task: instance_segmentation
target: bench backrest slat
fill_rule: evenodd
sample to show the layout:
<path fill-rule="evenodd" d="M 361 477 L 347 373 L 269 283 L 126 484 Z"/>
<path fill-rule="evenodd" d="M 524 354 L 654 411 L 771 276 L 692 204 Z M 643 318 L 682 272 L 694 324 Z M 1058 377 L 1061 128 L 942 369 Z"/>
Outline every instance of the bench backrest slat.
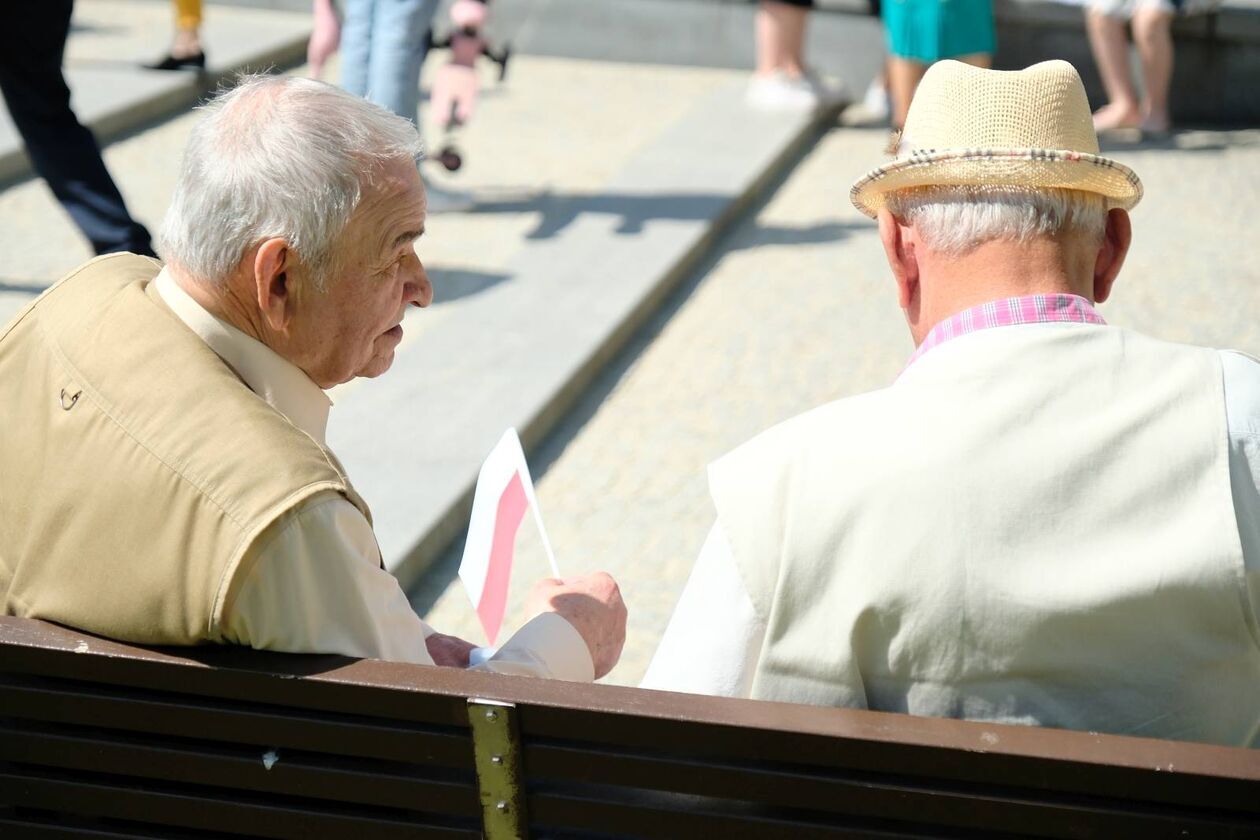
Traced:
<path fill-rule="evenodd" d="M 422 760 L 430 764 L 472 770 L 472 761 L 466 750 L 467 733 L 452 727 L 409 725 L 383 719 L 340 713 L 323 713 L 170 693 L 116 689 L 61 680 L 36 679 L 0 675 L 0 714 L 32 720 L 69 723 L 86 720 L 113 729 L 161 735 L 182 735 L 194 731 L 203 739 L 270 747 L 302 748 L 306 744 L 319 743 L 323 752 L 346 756 L 403 761 Z"/>
<path fill-rule="evenodd" d="M 0 772 L 0 788 L 21 798 L 25 807 L 67 813 L 83 818 L 132 821 L 142 815 L 144 822 L 225 833 L 290 840 L 310 840 L 317 837 L 350 837 L 410 840 L 418 835 L 419 830 L 411 812 L 390 812 L 317 806 L 306 798 L 289 801 L 279 797 L 249 798 L 221 793 L 214 788 L 172 785 L 136 785 L 129 779 L 110 780 L 90 773 L 79 776 L 30 770 Z M 479 836 L 479 830 L 421 822 L 426 835 L 466 838 Z"/>
<path fill-rule="evenodd" d="M 297 750 L 266 750 L 244 745 L 232 746 L 192 739 L 163 739 L 159 741 L 84 728 L 39 728 L 25 723 L 19 729 L 0 725 L 0 760 L 69 771 L 202 785 L 290 796 L 306 796 L 336 802 L 443 813 L 450 812 L 473 819 L 481 813 L 471 779 L 466 775 L 447 773 L 421 765 L 350 760 Z"/>
<path fill-rule="evenodd" d="M 166 826 L 195 838 L 207 832 L 345 838 L 477 834 L 482 814 L 467 715 L 470 698 L 510 703 L 519 734 L 530 830 L 538 836 L 1001 836 L 1017 833 L 1050 837 L 1260 837 L 1260 751 L 1060 731 L 551 682 L 420 666 L 215 649 L 148 651 L 37 623 L 0 617 L 0 818 L 50 831 L 54 815 L 86 830 Z"/>
<path fill-rule="evenodd" d="M 977 804 L 983 802 L 987 827 L 1018 833 L 1033 823 L 1051 835 L 1070 835 L 1081 826 L 1091 826 L 1098 836 L 1110 836 L 1127 827 L 1151 836 L 1175 836 L 1189 826 L 1219 831 L 1238 822 L 1227 814 L 1216 816 L 1201 808 L 1177 807 L 1059 792 L 1032 797 L 1026 788 L 994 784 L 982 786 L 921 775 L 864 773 L 860 771 L 827 772 L 808 765 L 672 761 L 628 753 L 613 753 L 534 744 L 526 747 L 526 763 L 532 778 L 571 790 L 580 789 L 585 779 L 596 778 L 605 784 L 699 796 L 756 801 L 775 808 L 818 811 L 828 820 L 845 814 L 880 819 L 910 814 L 932 826 L 974 827 Z"/>

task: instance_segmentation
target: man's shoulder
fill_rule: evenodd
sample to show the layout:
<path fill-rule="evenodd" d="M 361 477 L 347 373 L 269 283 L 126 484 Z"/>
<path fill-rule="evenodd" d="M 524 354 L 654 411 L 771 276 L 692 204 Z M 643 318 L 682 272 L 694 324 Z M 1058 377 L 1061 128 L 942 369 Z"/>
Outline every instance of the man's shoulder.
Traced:
<path fill-rule="evenodd" d="M 157 476 L 170 473 L 208 497 L 234 517 L 244 517 L 244 507 L 267 509 L 284 506 L 285 500 L 319 486 L 345 491 L 349 484 L 342 470 L 323 447 L 255 394 L 227 364 L 150 293 L 150 283 L 161 269 L 158 262 L 132 254 L 96 258 L 65 277 L 50 293 L 27 351 L 47 359 L 48 378 L 41 386 L 55 393 L 68 382 L 81 393 L 76 414 L 85 424 L 77 445 L 128 449 Z"/>
<path fill-rule="evenodd" d="M 784 420 L 764 430 L 729 452 L 714 464 L 754 463 L 769 460 L 791 460 L 796 454 L 807 453 L 820 439 L 833 441 L 850 437 L 868 439 L 869 430 L 881 426 L 881 417 L 887 416 L 891 404 L 898 396 L 891 386 L 830 401 Z"/>

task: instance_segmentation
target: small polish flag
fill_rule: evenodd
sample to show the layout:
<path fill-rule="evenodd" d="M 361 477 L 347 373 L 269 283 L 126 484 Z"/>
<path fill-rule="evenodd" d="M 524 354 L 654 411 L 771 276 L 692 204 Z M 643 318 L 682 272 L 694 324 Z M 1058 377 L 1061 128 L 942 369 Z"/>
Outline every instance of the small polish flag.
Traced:
<path fill-rule="evenodd" d="M 478 477 L 468 531 L 459 573 L 491 646 L 495 644 L 504 616 L 517 532 L 527 508 L 531 509 L 554 575 L 559 578 L 558 568 L 540 516 L 532 482 L 518 435 L 514 428 L 509 428 L 485 460 Z"/>

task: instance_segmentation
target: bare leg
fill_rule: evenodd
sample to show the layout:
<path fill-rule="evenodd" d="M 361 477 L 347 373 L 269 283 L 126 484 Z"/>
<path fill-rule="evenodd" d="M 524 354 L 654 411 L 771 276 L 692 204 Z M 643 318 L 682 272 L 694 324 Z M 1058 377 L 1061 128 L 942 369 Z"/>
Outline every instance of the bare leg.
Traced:
<path fill-rule="evenodd" d="M 202 0 L 173 0 L 176 14 L 176 24 L 170 54 L 177 58 L 184 58 L 202 52 L 199 34 L 202 18 Z"/>
<path fill-rule="evenodd" d="M 987 69 L 991 68 L 992 64 L 992 56 L 987 53 L 976 53 L 956 57 L 957 60 L 976 67 Z"/>
<path fill-rule="evenodd" d="M 769 0 L 762 0 L 757 11 L 756 20 L 757 62 L 756 75 L 768 76 L 780 71 L 790 78 L 800 78 L 804 72 L 802 57 L 808 9 Z"/>
<path fill-rule="evenodd" d="M 1107 105 L 1097 111 L 1094 116 L 1095 129 L 1101 130 L 1138 125 L 1141 117 L 1128 63 L 1128 47 L 1124 22 L 1089 9 L 1086 14 L 1086 26 L 1091 46 L 1109 101 Z"/>
<path fill-rule="evenodd" d="M 1168 106 L 1168 93 L 1172 76 L 1174 60 L 1174 49 L 1171 34 L 1172 14 L 1161 9 L 1141 8 L 1134 12 L 1133 23 L 1134 40 L 1141 60 L 1144 79 L 1145 94 L 1142 111 L 1143 115 L 1142 128 L 1155 131 L 1167 131 L 1170 125 Z"/>
<path fill-rule="evenodd" d="M 174 34 L 170 54 L 177 58 L 185 58 L 202 52 L 198 29 L 177 29 Z"/>
<path fill-rule="evenodd" d="M 927 70 L 927 66 L 919 62 L 903 58 L 891 56 L 887 64 L 890 96 L 892 100 L 892 125 L 895 130 L 903 127 L 915 89 Z"/>

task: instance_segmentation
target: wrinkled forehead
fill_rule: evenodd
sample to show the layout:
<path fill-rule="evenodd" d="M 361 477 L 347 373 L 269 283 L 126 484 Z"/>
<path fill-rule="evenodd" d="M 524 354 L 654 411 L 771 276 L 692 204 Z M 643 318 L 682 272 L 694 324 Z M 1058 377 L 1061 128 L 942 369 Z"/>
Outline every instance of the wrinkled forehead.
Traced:
<path fill-rule="evenodd" d="M 374 242 L 388 242 L 404 233 L 413 232 L 417 235 L 423 230 L 426 213 L 425 189 L 415 163 L 409 160 L 399 159 L 375 165 L 370 175 L 364 179 L 362 195 L 348 226 L 356 239 Z"/>

